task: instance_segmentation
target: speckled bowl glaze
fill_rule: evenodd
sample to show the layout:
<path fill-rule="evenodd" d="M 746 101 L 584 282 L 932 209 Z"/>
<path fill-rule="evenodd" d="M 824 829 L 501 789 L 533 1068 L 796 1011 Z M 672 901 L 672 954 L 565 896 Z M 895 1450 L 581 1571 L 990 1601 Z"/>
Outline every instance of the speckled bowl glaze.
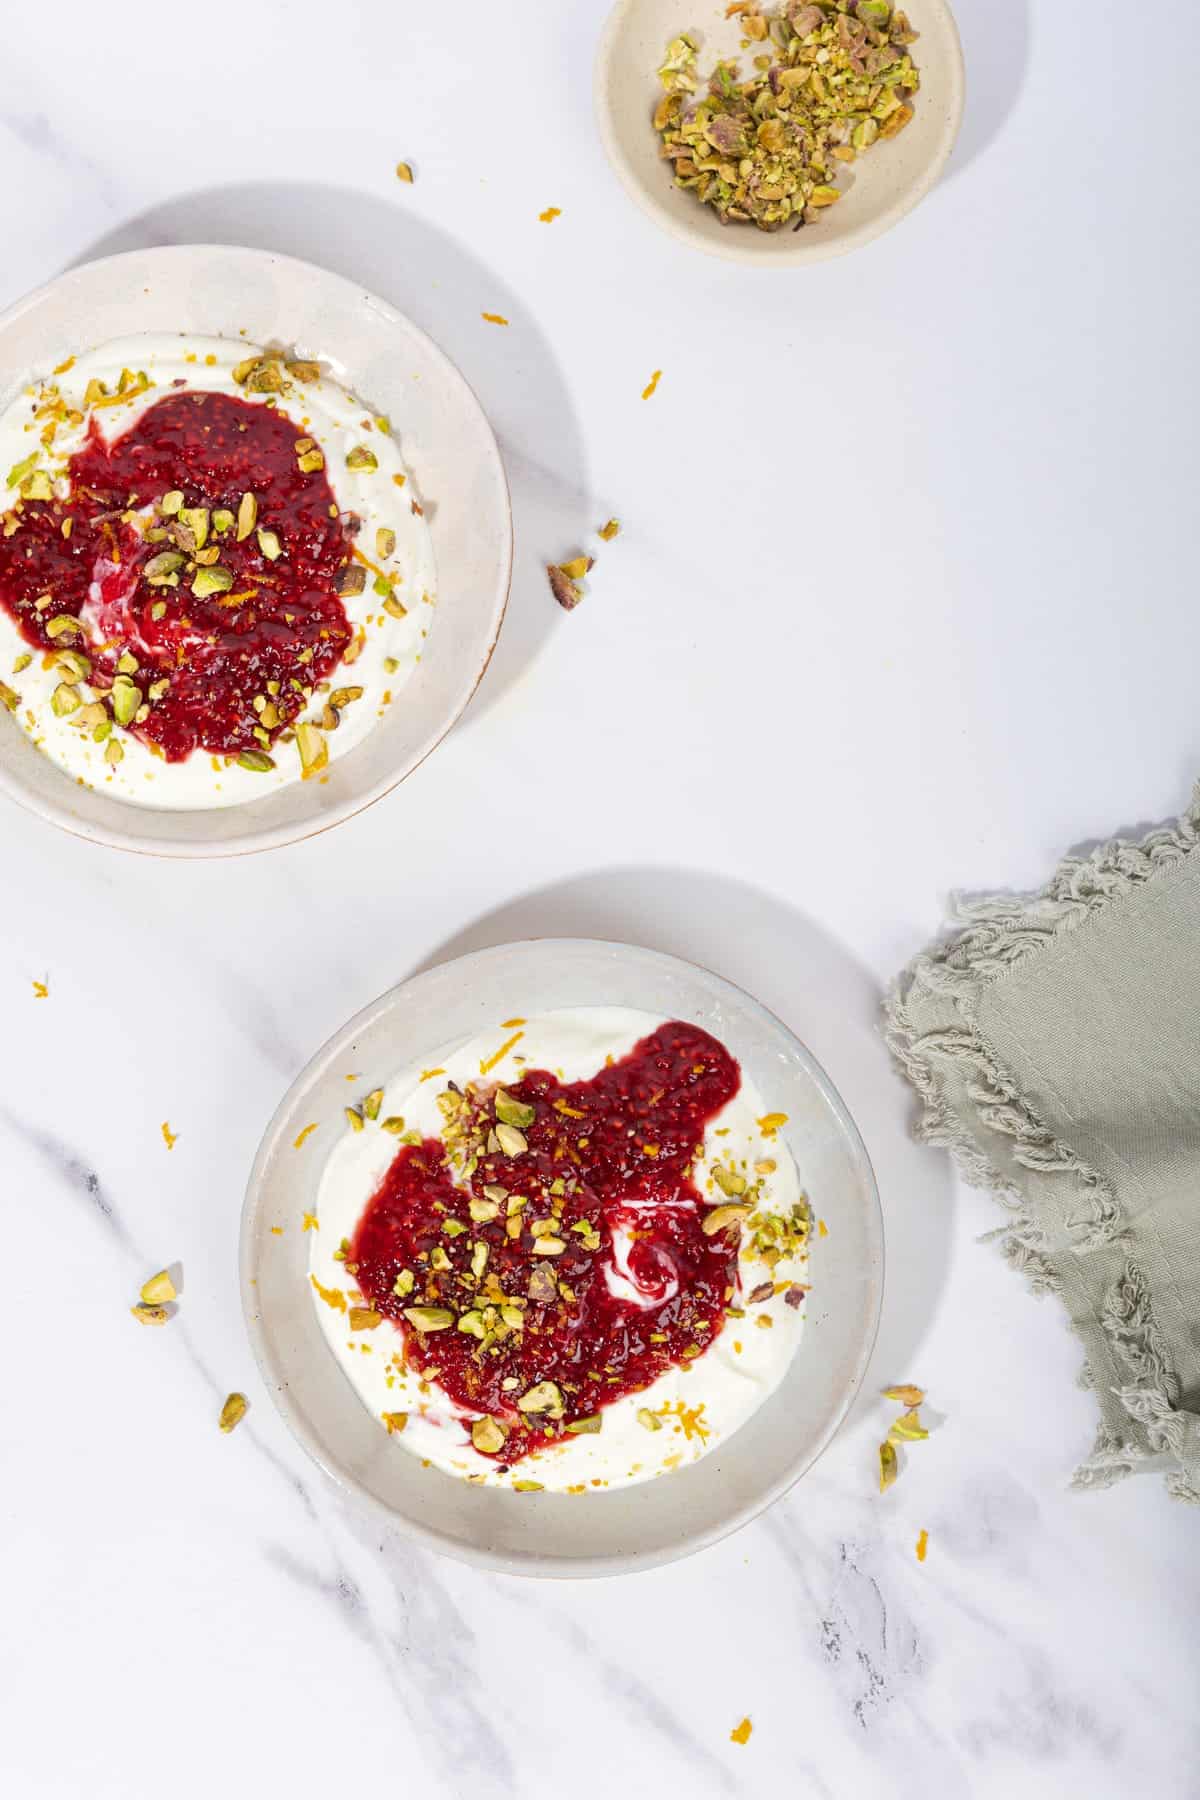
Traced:
<path fill-rule="evenodd" d="M 873 1174 L 861 1139 L 834 1087 L 811 1054 L 782 1023 L 742 991 L 698 967 L 646 949 L 601 941 L 548 939 L 499 946 L 429 969 L 382 996 L 327 1042 L 293 1084 L 267 1129 L 250 1177 L 242 1220 L 240 1275 L 246 1324 L 261 1373 L 283 1417 L 305 1449 L 335 1482 L 380 1507 L 426 1547 L 493 1570 L 543 1577 L 581 1577 L 631 1572 L 685 1556 L 739 1528 L 789 1489 L 829 1443 L 860 1384 L 875 1339 L 883 1279 L 882 1222 Z M 783 1134 L 829 1234 L 814 1242 L 805 1332 L 784 1381 L 745 1424 L 696 1463 L 645 1484 L 572 1496 L 477 1487 L 423 1464 L 367 1414 L 327 1345 L 312 1301 L 302 1212 L 314 1210 L 327 1148 L 344 1128 L 347 1071 L 396 1069 L 450 1040 L 473 1036 L 499 1018 L 598 1004 L 628 1006 L 697 1023 L 719 1038 L 788 1120 Z M 294 1140 L 313 1121 L 321 1128 L 297 1151 Z"/>
<path fill-rule="evenodd" d="M 965 74 L 958 30 L 947 0 L 903 0 L 903 7 L 920 36 L 912 51 L 922 79 L 912 122 L 896 138 L 876 147 L 846 171 L 839 182 L 844 197 L 815 223 L 799 231 L 764 232 L 749 224 L 722 225 L 714 210 L 674 185 L 671 165 L 659 157 L 660 140 L 652 125 L 653 110 L 663 91 L 656 76 L 667 43 L 683 31 L 700 38 L 699 68 L 706 71 L 720 57 L 737 57 L 747 70 L 750 52 L 741 51 L 738 19 L 725 20 L 723 0 L 617 0 L 602 33 L 595 62 L 594 101 L 599 132 L 613 167 L 628 194 L 657 224 L 696 250 L 764 268 L 784 268 L 826 260 L 862 246 L 897 224 L 935 185 L 953 148 L 964 108 Z"/>
<path fill-rule="evenodd" d="M 417 491 L 425 500 L 437 566 L 438 606 L 421 664 L 386 717 L 355 749 L 331 764 L 327 782 L 298 783 L 236 807 L 203 811 L 140 807 L 79 786 L 33 747 L 15 720 L 0 707 L 0 790 L 49 821 L 85 839 L 122 849 L 178 857 L 209 857 L 263 850 L 316 834 L 379 800 L 425 758 L 461 715 L 484 672 L 500 629 L 512 574 L 512 526 L 507 485 L 496 441 L 475 396 L 461 375 L 429 338 L 389 304 L 336 274 L 284 256 L 246 248 L 202 245 L 160 247 L 113 256 L 68 271 L 0 315 L 0 408 L 7 405 L 25 382 L 87 346 L 140 332 L 177 332 L 284 345 L 327 362 L 346 388 L 392 418 Z"/>

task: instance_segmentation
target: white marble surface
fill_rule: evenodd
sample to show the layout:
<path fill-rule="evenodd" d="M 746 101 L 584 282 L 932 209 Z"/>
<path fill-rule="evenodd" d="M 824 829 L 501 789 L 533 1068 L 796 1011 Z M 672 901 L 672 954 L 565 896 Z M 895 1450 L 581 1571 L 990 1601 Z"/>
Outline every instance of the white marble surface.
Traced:
<path fill-rule="evenodd" d="M 977 1242 L 995 1210 L 905 1137 L 907 1104 L 874 1035 L 879 987 L 935 925 L 947 889 L 1034 880 L 1067 843 L 1178 809 L 1200 758 L 1196 705 L 1193 84 L 1186 41 L 1148 63 L 1117 0 L 1077 8 L 959 0 L 971 82 L 967 126 L 947 181 L 899 231 L 845 262 L 770 278 L 692 258 L 633 213 L 604 165 L 590 120 L 590 59 L 604 4 L 213 3 L 186 19 L 139 0 L 114 11 L 70 0 L 6 17 L 0 83 L 4 301 L 91 253 L 200 237 L 276 246 L 355 275 L 405 308 L 460 362 L 498 427 L 513 484 L 521 552 L 510 620 L 488 682 L 452 739 L 392 798 L 332 835 L 262 859 L 185 868 L 96 851 L 3 808 L 0 979 L 6 1029 L 0 1102 L 7 1360 L 0 1497 L 0 1790 L 26 1797 L 398 1791 L 441 1796 L 952 1796 L 1197 1795 L 1197 1520 L 1148 1477 L 1092 1498 L 1065 1491 L 1093 1424 L 1064 1321 Z M 764 1520 L 695 1561 L 622 1582 L 538 1587 L 429 1559 L 342 1504 L 293 1446 L 256 1380 L 241 1325 L 233 1255 L 243 1180 L 264 1121 L 306 1056 L 350 1011 L 431 956 L 537 930 L 624 935 L 706 961 L 771 1003 L 814 1046 L 857 1114 L 880 1173 L 890 1239 L 889 1293 L 869 1391 L 898 1378 L 927 1384 L 940 1426 L 882 1502 L 872 1482 L 883 1405 L 868 1392 L 819 1468 Z M 559 615 L 538 571 L 614 511 L 625 523 L 576 615 Z M 139 1332 L 126 1309 L 144 1275 L 177 1258 L 186 1275 L 181 1317 L 163 1333 Z M 252 1413 L 232 1439 L 215 1430 L 220 1397 L 241 1386 Z"/>

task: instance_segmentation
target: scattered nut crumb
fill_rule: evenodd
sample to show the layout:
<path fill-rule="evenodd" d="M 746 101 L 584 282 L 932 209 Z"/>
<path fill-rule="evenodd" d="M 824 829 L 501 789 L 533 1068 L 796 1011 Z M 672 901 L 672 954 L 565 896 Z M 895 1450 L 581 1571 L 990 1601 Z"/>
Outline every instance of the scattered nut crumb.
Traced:
<path fill-rule="evenodd" d="M 140 1302 L 129 1309 L 133 1316 L 144 1325 L 160 1326 L 166 1323 L 171 1316 L 166 1307 L 162 1305 L 147 1304 Z"/>
<path fill-rule="evenodd" d="M 32 983 L 35 997 L 40 999 L 48 997 L 49 991 L 48 982 L 42 982 L 35 980 Z"/>
<path fill-rule="evenodd" d="M 597 531 L 600 538 L 605 541 L 610 541 L 618 535 L 621 529 L 619 521 L 615 518 L 611 518 Z"/>
<path fill-rule="evenodd" d="M 752 1722 L 749 1717 L 745 1717 L 731 1730 L 730 1740 L 739 1745 L 745 1745 L 750 1738 L 753 1728 Z"/>
<path fill-rule="evenodd" d="M 234 1392 L 229 1395 L 223 1405 L 219 1419 L 219 1429 L 227 1434 L 233 1430 L 245 1415 L 248 1409 L 248 1403 L 244 1395 Z"/>
<path fill-rule="evenodd" d="M 312 1122 L 304 1127 L 294 1141 L 294 1149 L 300 1149 L 308 1137 L 319 1128 L 318 1122 Z"/>
<path fill-rule="evenodd" d="M 173 1133 L 169 1125 L 169 1122 L 164 1120 L 161 1125 L 161 1131 L 164 1142 L 168 1150 L 173 1150 L 179 1134 Z"/>
<path fill-rule="evenodd" d="M 550 206 L 538 215 L 540 221 L 548 223 L 552 222 L 561 215 L 561 209 L 555 206 Z"/>
<path fill-rule="evenodd" d="M 140 1300 L 148 1306 L 155 1307 L 177 1299 L 177 1291 L 168 1270 L 162 1270 L 144 1283 L 140 1291 Z"/>
<path fill-rule="evenodd" d="M 414 180 L 414 171 L 408 162 L 402 161 L 397 163 L 395 170 L 396 175 L 404 184 L 412 184 Z"/>
<path fill-rule="evenodd" d="M 917 1560 L 923 1563 L 926 1558 L 929 1535 L 927 1530 L 922 1528 L 917 1539 L 915 1550 Z"/>
<path fill-rule="evenodd" d="M 311 1212 L 305 1211 L 302 1216 L 302 1230 L 306 1232 L 312 1230 L 319 1230 L 319 1222 L 316 1214 Z"/>
<path fill-rule="evenodd" d="M 883 1397 L 897 1402 L 907 1407 L 912 1408 L 918 1407 L 925 1399 L 925 1391 L 918 1386 L 911 1384 L 898 1384 L 882 1390 Z"/>

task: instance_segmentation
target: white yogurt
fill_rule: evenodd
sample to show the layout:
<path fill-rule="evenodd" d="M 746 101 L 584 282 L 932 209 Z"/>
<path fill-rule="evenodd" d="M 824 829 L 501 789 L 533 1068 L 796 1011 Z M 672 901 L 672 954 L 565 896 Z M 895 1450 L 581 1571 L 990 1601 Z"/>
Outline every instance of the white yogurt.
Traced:
<path fill-rule="evenodd" d="M 385 1415 L 408 1416 L 394 1443 L 445 1471 L 493 1487 L 534 1480 L 550 1491 L 629 1485 L 695 1462 L 744 1423 L 779 1384 L 798 1346 L 804 1309 L 789 1306 L 780 1291 L 764 1302 L 747 1306 L 747 1296 L 765 1281 L 807 1284 L 806 1252 L 769 1270 L 751 1257 L 744 1232 L 733 1306 L 745 1308 L 744 1316 L 728 1320 L 704 1355 L 603 1408 L 600 1433 L 566 1436 L 504 1472 L 472 1447 L 469 1422 L 479 1414 L 463 1412 L 438 1384 L 425 1381 L 404 1366 L 402 1332 L 388 1320 L 373 1331 L 352 1332 L 335 1296 L 358 1305 L 358 1293 L 335 1253 L 357 1224 L 397 1152 L 398 1140 L 367 1120 L 360 1132 L 348 1128 L 331 1153 L 319 1187 L 315 1229 L 310 1223 L 310 1274 L 314 1304 L 329 1346 L 363 1405 L 384 1425 Z M 386 1080 L 379 1119 L 398 1114 L 421 1136 L 440 1137 L 444 1125 L 436 1100 L 448 1083 L 516 1082 L 525 1067 L 550 1069 L 566 1082 L 591 1079 L 609 1057 L 619 1059 L 666 1020 L 630 1009 L 605 1007 L 549 1013 L 436 1052 L 420 1067 L 407 1067 Z M 708 1125 L 698 1182 L 713 1206 L 725 1199 L 708 1172 L 715 1163 L 742 1173 L 765 1160 L 771 1163 L 758 1204 L 762 1211 L 786 1214 L 803 1196 L 797 1169 L 781 1139 L 759 1125 L 769 1108 L 744 1078 L 738 1093 Z M 641 1291 L 628 1266 L 629 1243 L 618 1230 L 604 1268 L 609 1291 L 632 1307 L 660 1306 L 669 1295 L 670 1274 L 651 1296 Z M 361 1096 L 380 1084 L 373 1071 L 348 1070 L 347 1096 Z M 481 1068 L 519 1028 L 519 1040 L 481 1076 Z M 648 1429 L 637 1417 L 649 1409 L 660 1419 L 660 1429 Z"/>
<path fill-rule="evenodd" d="M 325 457 L 325 473 L 339 509 L 356 513 L 364 523 L 355 544 L 374 562 L 378 529 L 393 531 L 397 544 L 385 567 L 399 573 L 394 593 L 408 611 L 402 619 L 384 611 L 369 571 L 364 593 L 342 597 L 347 617 L 363 648 L 353 664 L 339 663 L 328 686 L 360 686 L 364 695 L 342 712 L 340 725 L 326 736 L 330 763 L 347 754 L 384 716 L 416 669 L 431 622 L 436 593 L 432 545 L 424 517 L 412 511 L 416 496 L 395 437 L 369 408 L 329 377 L 295 383 L 282 397 L 250 393 L 233 379 L 233 368 L 262 349 L 245 341 L 148 334 L 101 345 L 76 357 L 71 366 L 27 387 L 0 417 L 0 482 L 34 453 L 62 496 L 70 491 L 64 472 L 70 455 L 81 446 L 93 413 L 105 438 L 116 439 L 155 401 L 187 390 L 224 393 L 252 403 L 278 397 L 280 411 L 316 442 Z M 250 771 L 199 749 L 181 762 L 167 763 L 130 731 L 119 734 L 124 758 L 115 768 L 105 761 L 106 745 L 49 706 L 62 674 L 39 649 L 27 667 L 14 673 L 14 664 L 31 650 L 9 614 L 0 607 L 0 679 L 20 697 L 14 715 L 37 746 L 74 780 L 125 801 L 169 809 L 217 809 L 250 800 L 303 779 L 297 747 L 280 741 L 272 752 L 275 770 Z M 152 387 L 98 411 L 84 400 L 90 381 L 99 380 L 113 393 L 123 369 L 147 374 Z M 48 448 L 39 442 L 45 421 L 34 417 L 54 389 L 82 423 L 60 423 Z M 365 444 L 378 462 L 374 470 L 347 467 L 347 453 Z M 302 719 L 319 724 L 326 697 L 318 691 Z M 0 487 L 0 514 L 6 513 L 17 496 L 16 486 Z M 90 604 L 83 615 L 93 633 L 99 622 Z M 79 690 L 85 702 L 96 698 L 86 684 Z M 70 647 L 87 651 L 87 644 L 72 638 Z"/>

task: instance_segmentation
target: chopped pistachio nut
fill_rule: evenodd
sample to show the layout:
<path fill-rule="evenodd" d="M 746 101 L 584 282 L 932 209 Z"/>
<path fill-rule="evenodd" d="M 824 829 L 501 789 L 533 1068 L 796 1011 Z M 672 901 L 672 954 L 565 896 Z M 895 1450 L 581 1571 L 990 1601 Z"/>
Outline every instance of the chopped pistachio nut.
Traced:
<path fill-rule="evenodd" d="M 234 513 L 225 507 L 213 511 L 211 521 L 212 530 L 215 534 L 224 535 L 234 528 L 236 522 Z"/>
<path fill-rule="evenodd" d="M 899 1467 L 895 1448 L 889 1440 L 879 1445 L 879 1484 L 881 1492 L 886 1491 L 895 1481 L 898 1475 Z"/>
<path fill-rule="evenodd" d="M 0 702 L 9 712 L 16 713 L 20 703 L 20 694 L 4 683 L 0 681 Z"/>
<path fill-rule="evenodd" d="M 577 1435 L 599 1433 L 602 1427 L 602 1414 L 595 1414 L 590 1416 L 578 1419 L 566 1425 L 565 1430 L 567 1434 Z"/>
<path fill-rule="evenodd" d="M 474 1447 L 483 1454 L 495 1454 L 503 1448 L 506 1438 L 505 1430 L 501 1422 L 492 1416 L 485 1415 L 473 1422 L 471 1434 Z"/>
<path fill-rule="evenodd" d="M 640 1408 L 636 1414 L 637 1421 L 647 1430 L 656 1432 L 662 1429 L 663 1421 L 657 1414 L 648 1408 Z"/>
<path fill-rule="evenodd" d="M 375 1330 L 383 1321 L 383 1315 L 379 1313 L 370 1307 L 358 1306 L 351 1306 L 348 1310 L 348 1319 L 350 1331 Z"/>
<path fill-rule="evenodd" d="M 722 223 L 751 222 L 767 232 L 810 224 L 841 197 L 835 181 L 841 167 L 880 138 L 895 136 L 914 116 L 910 101 L 921 81 L 907 48 L 917 38 L 904 14 L 885 0 L 825 0 L 819 5 L 790 0 L 776 14 L 764 13 L 757 3 L 742 9 L 742 26 L 746 39 L 769 43 L 770 54 L 756 59 L 753 75 L 743 82 L 736 62 L 719 61 L 703 87 L 696 73 L 696 42 L 685 35 L 672 40 L 659 77 L 665 91 L 652 118 L 664 159 L 673 163 L 676 184 L 714 208 Z"/>
<path fill-rule="evenodd" d="M 364 1115 L 371 1120 L 377 1120 L 380 1111 L 384 1092 L 383 1088 L 377 1088 L 369 1093 L 362 1102 Z"/>
<path fill-rule="evenodd" d="M 271 756 L 261 750 L 244 750 L 236 758 L 238 766 L 250 771 L 263 773 L 272 771 L 277 766 Z"/>
<path fill-rule="evenodd" d="M 519 1410 L 526 1413 L 556 1417 L 561 1417 L 564 1410 L 563 1396 L 560 1388 L 555 1382 L 547 1380 L 536 1384 L 519 1397 L 516 1403 Z"/>
<path fill-rule="evenodd" d="M 713 1236 L 728 1229 L 732 1225 L 739 1224 L 750 1212 L 749 1206 L 744 1204 L 729 1204 L 716 1207 L 706 1214 L 702 1221 L 702 1230 L 706 1236 Z"/>
<path fill-rule="evenodd" d="M 360 1132 L 364 1129 L 364 1121 L 362 1115 L 356 1108 L 346 1107 L 343 1112 L 347 1122 L 353 1131 Z"/>
<path fill-rule="evenodd" d="M 394 1295 L 401 1298 L 407 1296 L 413 1289 L 415 1285 L 415 1276 L 412 1270 L 402 1269 L 397 1276 L 393 1288 Z"/>
<path fill-rule="evenodd" d="M 147 1305 L 160 1305 L 173 1301 L 177 1298 L 177 1291 L 168 1270 L 162 1270 L 144 1283 L 140 1291 L 140 1300 Z"/>
<path fill-rule="evenodd" d="M 393 1135 L 400 1135 L 405 1129 L 405 1119 L 401 1116 L 392 1115 L 384 1119 L 381 1124 L 381 1129 Z"/>
<path fill-rule="evenodd" d="M 284 365 L 287 374 L 295 380 L 302 382 L 314 382 L 320 379 L 321 372 L 319 364 L 313 361 L 303 360 L 287 360 Z"/>
<path fill-rule="evenodd" d="M 266 529 L 258 528 L 256 535 L 260 551 L 269 561 L 277 560 L 282 552 L 281 542 L 276 532 Z"/>
<path fill-rule="evenodd" d="M 347 468 L 357 471 L 374 471 L 378 469 L 378 459 L 370 448 L 364 445 L 356 445 L 347 454 L 345 459 Z"/>
<path fill-rule="evenodd" d="M 230 591 L 233 586 L 233 576 L 231 570 L 219 565 L 198 568 L 192 583 L 192 592 L 199 599 L 215 594 Z"/>
<path fill-rule="evenodd" d="M 383 608 L 389 615 L 399 619 L 407 616 L 407 608 L 392 593 L 383 602 Z"/>
<path fill-rule="evenodd" d="M 533 1124 L 536 1116 L 535 1109 L 532 1105 L 519 1101 L 502 1089 L 498 1089 L 494 1099 L 494 1109 L 497 1119 L 507 1125 L 524 1130 Z"/>
<path fill-rule="evenodd" d="M 343 597 L 360 594 L 364 591 L 366 583 L 366 570 L 363 565 L 355 562 L 347 562 L 339 572 L 335 583 L 338 594 Z"/>
<path fill-rule="evenodd" d="M 376 532 L 376 551 L 380 560 L 386 560 L 393 555 L 396 545 L 396 534 L 392 529 L 380 527 Z"/>
<path fill-rule="evenodd" d="M 307 473 L 319 471 L 324 468 L 325 464 L 324 456 L 320 450 L 314 447 L 298 455 L 298 466 L 301 472 Z"/>
<path fill-rule="evenodd" d="M 583 593 L 576 581 L 567 575 L 560 565 L 546 565 L 546 571 L 554 597 L 565 610 L 573 610 L 583 598 Z"/>
<path fill-rule="evenodd" d="M 110 738 L 105 747 L 104 760 L 109 766 L 116 767 L 124 759 L 124 748 L 116 738 Z"/>
<path fill-rule="evenodd" d="M 140 1302 L 129 1309 L 131 1313 L 140 1324 L 147 1325 L 159 1326 L 168 1322 L 171 1316 L 165 1305 Z"/>
<path fill-rule="evenodd" d="M 258 510 L 257 497 L 251 492 L 246 492 L 242 496 L 238 507 L 236 533 L 237 541 L 242 541 L 249 536 L 257 524 Z"/>
<path fill-rule="evenodd" d="M 523 1132 L 514 1126 L 501 1122 L 496 1126 L 495 1135 L 500 1150 L 508 1157 L 515 1158 L 527 1152 L 528 1144 Z"/>
<path fill-rule="evenodd" d="M 51 696 L 51 709 L 56 716 L 66 716 L 80 707 L 81 699 L 75 687 L 63 681 L 56 687 Z"/>
<path fill-rule="evenodd" d="M 244 1395 L 235 1392 L 229 1395 L 223 1405 L 219 1419 L 219 1429 L 226 1434 L 231 1433 L 248 1411 L 248 1403 Z"/>
<path fill-rule="evenodd" d="M 310 723 L 302 722 L 295 725 L 295 739 L 301 763 L 303 778 L 308 779 L 328 764 L 329 757 L 328 746 L 321 731 Z"/>
<path fill-rule="evenodd" d="M 913 1408 L 906 1412 L 893 1422 L 889 1430 L 889 1441 L 895 1442 L 904 1441 L 920 1441 L 928 1438 L 929 1431 L 921 1425 L 917 1409 Z"/>
<path fill-rule="evenodd" d="M 128 675 L 118 674 L 113 680 L 110 696 L 114 718 L 119 725 L 128 726 L 134 719 L 143 702 L 143 691 L 131 681 Z"/>
<path fill-rule="evenodd" d="M 411 1325 L 419 1332 L 426 1333 L 447 1329 L 455 1323 L 455 1314 L 448 1309 L 426 1306 L 415 1306 L 404 1309 L 404 1315 Z"/>
<path fill-rule="evenodd" d="M 916 1408 L 925 1400 L 925 1390 L 912 1384 L 901 1384 L 887 1388 L 883 1391 L 883 1397 L 897 1402 L 909 1408 Z"/>
<path fill-rule="evenodd" d="M 147 582 L 152 585 L 175 585 L 178 580 L 178 570 L 184 565 L 185 557 L 180 551 L 165 551 L 157 554 L 149 559 L 144 566 L 142 572 Z"/>
<path fill-rule="evenodd" d="M 598 534 L 603 541 L 612 541 L 619 533 L 621 528 L 619 521 L 615 518 L 611 518 L 599 529 Z"/>

